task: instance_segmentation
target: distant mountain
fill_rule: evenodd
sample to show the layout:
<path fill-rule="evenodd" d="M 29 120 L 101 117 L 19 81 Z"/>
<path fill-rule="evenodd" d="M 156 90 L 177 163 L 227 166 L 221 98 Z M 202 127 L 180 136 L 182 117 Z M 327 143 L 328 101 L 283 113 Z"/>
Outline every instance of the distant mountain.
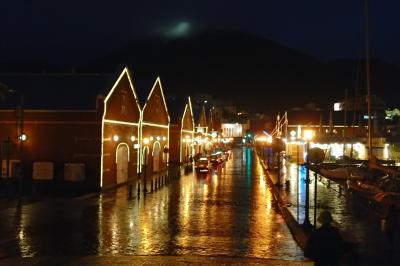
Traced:
<path fill-rule="evenodd" d="M 98 71 L 111 71 L 123 61 L 132 67 L 134 78 L 148 78 L 153 76 L 160 75 L 168 93 L 175 94 L 192 94 L 196 92 L 210 93 L 218 97 L 231 99 L 244 107 L 250 108 L 254 111 L 263 111 L 273 109 L 283 109 L 298 106 L 305 106 L 308 102 L 313 102 L 322 107 L 344 98 L 344 90 L 349 88 L 349 95 L 352 95 L 358 78 L 361 93 L 365 93 L 365 64 L 356 60 L 341 60 L 329 62 L 323 62 L 277 43 L 260 37 L 233 32 L 221 31 L 214 31 L 183 38 L 168 40 L 152 40 L 133 44 L 122 50 L 101 59 L 83 70 Z M 390 106 L 398 103 L 394 101 L 396 88 L 400 88 L 400 70 L 398 66 L 374 59 L 371 64 L 373 85 L 373 93 L 385 99 Z"/>
<path fill-rule="evenodd" d="M 349 95 L 352 95 L 357 79 L 357 72 L 361 73 L 358 78 L 360 82 L 365 80 L 365 64 L 356 60 L 341 60 L 329 62 L 319 61 L 309 56 L 264 38 L 235 32 L 223 31 L 213 31 L 176 39 L 155 39 L 133 43 L 126 48 L 101 58 L 89 66 L 82 67 L 73 70 L 80 72 L 113 72 L 120 64 L 127 64 L 131 67 L 134 81 L 154 79 L 157 75 L 161 77 L 166 93 L 172 95 L 188 95 L 198 92 L 211 94 L 217 97 L 231 99 L 241 106 L 252 111 L 265 111 L 275 109 L 288 109 L 292 107 L 304 106 L 313 101 L 317 106 L 325 108 L 330 104 L 343 98 L 345 88 L 349 89 Z M 390 106 L 397 104 L 395 96 L 397 90 L 400 86 L 400 70 L 398 66 L 374 59 L 371 63 L 372 75 L 372 91 L 386 100 Z M 365 82 L 361 82 L 360 93 L 365 92 Z"/>

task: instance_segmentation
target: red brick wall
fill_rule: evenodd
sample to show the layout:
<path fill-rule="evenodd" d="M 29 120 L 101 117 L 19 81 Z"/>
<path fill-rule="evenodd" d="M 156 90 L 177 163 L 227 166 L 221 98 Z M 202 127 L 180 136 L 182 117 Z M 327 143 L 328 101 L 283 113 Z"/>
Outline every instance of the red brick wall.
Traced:
<path fill-rule="evenodd" d="M 180 146 L 181 142 L 180 133 L 180 125 L 178 124 L 171 124 L 170 127 L 170 140 L 169 159 L 171 164 L 180 164 Z"/>
<path fill-rule="evenodd" d="M 143 121 L 166 125 L 168 126 L 168 114 L 163 101 L 161 90 L 159 83 L 156 83 L 154 90 L 152 91 L 152 95 L 150 95 L 150 99 L 147 101 L 143 111 Z"/>
<path fill-rule="evenodd" d="M 137 101 L 130 85 L 127 72 L 123 72 L 123 76 L 115 86 L 115 88 L 105 104 L 105 119 L 111 120 L 115 122 L 105 122 L 104 127 L 103 160 L 103 189 L 117 184 L 116 178 L 117 174 L 116 155 L 116 149 L 120 143 L 126 143 L 129 148 L 130 159 L 128 165 L 128 180 L 137 180 L 137 170 L 138 154 L 136 149 L 132 146 L 139 141 L 139 130 L 140 110 Z M 123 124 L 117 122 L 137 123 L 137 125 Z M 119 137 L 118 141 L 113 140 L 114 135 Z M 135 141 L 131 142 L 131 136 L 135 136 Z"/>
<path fill-rule="evenodd" d="M 106 105 L 107 110 L 105 116 L 106 119 L 129 122 L 138 123 L 140 116 L 140 111 L 133 93 L 129 82 L 127 74 L 125 73 L 116 86 L 112 94 L 108 99 Z"/>
<path fill-rule="evenodd" d="M 64 163 L 84 163 L 86 166 L 86 184 L 92 186 L 98 183 L 99 178 L 101 129 L 101 123 L 98 119 L 96 112 L 76 112 L 34 111 L 24 110 L 24 132 L 28 138 L 22 145 L 22 152 L 18 149 L 11 155 L 11 159 L 19 159 L 23 158 L 24 166 L 24 178 L 28 180 L 32 180 L 32 164 L 36 161 L 49 161 L 54 162 L 54 175 L 56 180 L 62 181 L 64 177 Z M 9 135 L 12 141 L 17 142 L 17 123 L 14 116 L 14 111 L 6 112 L 2 111 L 0 114 L 0 140 L 4 141 Z M 0 159 L 5 159 L 4 156 Z"/>
<path fill-rule="evenodd" d="M 153 161 L 152 157 L 154 142 L 157 141 L 157 136 L 161 137 L 160 138 L 159 142 L 160 142 L 161 151 L 160 156 L 160 171 L 161 171 L 167 167 L 167 162 L 163 160 L 163 148 L 168 145 L 168 128 L 166 128 L 151 126 L 142 125 L 142 144 L 144 138 L 149 138 L 149 144 L 145 145 L 144 143 L 143 146 L 148 146 L 149 150 L 148 164 L 147 171 L 150 176 L 153 172 Z M 153 137 L 153 140 L 151 142 L 150 137 Z M 164 142 L 163 137 L 167 138 Z"/>
<path fill-rule="evenodd" d="M 104 128 L 103 157 L 103 189 L 111 186 L 116 185 L 117 168 L 116 165 L 116 154 L 117 148 L 120 143 L 126 143 L 129 148 L 130 159 L 128 165 L 128 180 L 136 180 L 137 176 L 137 164 L 138 158 L 137 149 L 134 149 L 134 144 L 138 142 L 138 127 L 134 126 L 121 125 L 117 124 L 105 124 Z M 119 140 L 114 142 L 113 137 L 114 135 L 119 135 Z M 135 141 L 133 142 L 130 140 L 131 136 L 135 136 Z"/>

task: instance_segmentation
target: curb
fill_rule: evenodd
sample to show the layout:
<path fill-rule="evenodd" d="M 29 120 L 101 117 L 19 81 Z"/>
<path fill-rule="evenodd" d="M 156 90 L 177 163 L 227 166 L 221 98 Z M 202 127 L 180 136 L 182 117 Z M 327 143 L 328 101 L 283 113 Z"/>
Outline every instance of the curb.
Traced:
<path fill-rule="evenodd" d="M 304 250 L 308 236 L 307 232 L 302 227 L 295 219 L 291 213 L 286 206 L 286 203 L 282 199 L 279 194 L 279 188 L 276 187 L 276 183 L 272 180 L 271 176 L 264 164 L 260 159 L 259 161 L 267 177 L 266 179 L 271 188 L 273 196 L 277 202 L 280 210 L 295 240 L 301 249 Z"/>

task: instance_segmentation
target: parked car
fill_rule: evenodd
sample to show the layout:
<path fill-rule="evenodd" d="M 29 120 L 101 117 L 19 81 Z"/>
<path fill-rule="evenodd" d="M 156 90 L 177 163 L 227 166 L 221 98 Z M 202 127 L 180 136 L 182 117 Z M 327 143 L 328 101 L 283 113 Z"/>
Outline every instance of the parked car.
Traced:
<path fill-rule="evenodd" d="M 196 159 L 195 167 L 196 171 L 201 172 L 208 172 L 209 170 L 209 162 L 208 158 L 204 157 L 200 157 L 197 161 Z"/>
<path fill-rule="evenodd" d="M 223 162 L 224 161 L 223 156 L 222 158 L 223 153 L 222 151 L 218 151 L 210 155 L 210 161 L 212 165 L 217 165 Z"/>

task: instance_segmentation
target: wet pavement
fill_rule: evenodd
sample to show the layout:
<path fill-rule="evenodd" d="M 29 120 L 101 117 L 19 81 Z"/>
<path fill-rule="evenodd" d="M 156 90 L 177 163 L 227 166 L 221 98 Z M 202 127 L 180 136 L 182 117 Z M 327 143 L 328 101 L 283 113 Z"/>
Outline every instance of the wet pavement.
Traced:
<path fill-rule="evenodd" d="M 284 261 L 296 261 L 300 262 L 304 260 L 302 252 L 295 242 L 282 216 L 279 212 L 268 186 L 265 174 L 254 153 L 249 149 L 235 149 L 231 158 L 224 166 L 214 169 L 212 173 L 199 176 L 194 173 L 182 175 L 180 179 L 171 181 L 167 186 L 139 198 L 129 199 L 127 186 L 100 195 L 84 199 L 55 199 L 0 211 L 1 218 L 0 227 L 0 252 L 3 257 L 28 257 L 97 255 L 104 256 L 151 255 L 173 255 L 254 258 Z"/>
<path fill-rule="evenodd" d="M 321 211 L 326 210 L 330 211 L 335 221 L 339 226 L 342 236 L 357 250 L 363 264 L 368 265 L 400 265 L 400 249 L 399 245 L 395 245 L 395 249 L 391 249 L 387 237 L 382 231 L 380 227 L 380 223 L 384 210 L 384 208 L 366 200 L 358 195 L 351 192 L 346 187 L 319 175 L 315 179 L 315 173 L 310 170 L 310 178 L 309 221 L 313 226 L 316 218 Z M 286 163 L 281 172 L 282 176 L 281 183 L 285 184 L 280 190 L 280 194 L 284 198 L 288 209 L 299 224 L 303 224 L 305 219 L 306 197 L 306 169 L 293 163 Z M 395 243 L 400 243 L 398 234 L 395 238 Z M 315 193 L 315 183 L 317 179 L 316 194 Z M 276 178 L 276 173 L 271 174 Z"/>

